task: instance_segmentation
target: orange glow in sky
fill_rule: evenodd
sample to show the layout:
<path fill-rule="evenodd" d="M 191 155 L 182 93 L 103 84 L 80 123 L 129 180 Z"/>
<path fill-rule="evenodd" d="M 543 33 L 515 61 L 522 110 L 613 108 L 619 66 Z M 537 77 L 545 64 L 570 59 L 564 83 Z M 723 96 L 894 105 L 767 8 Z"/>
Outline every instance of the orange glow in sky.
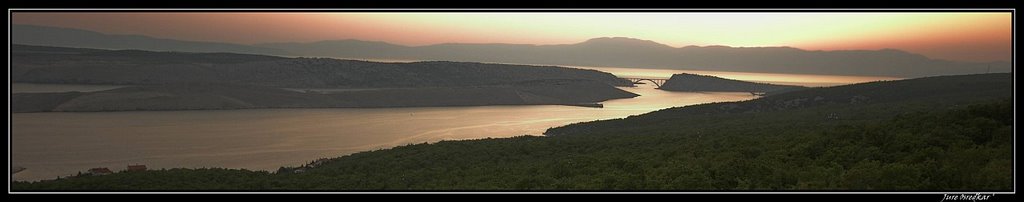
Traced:
<path fill-rule="evenodd" d="M 374 12 L 352 13 L 69 13 L 16 13 L 12 14 L 12 23 L 77 28 L 112 34 L 136 34 L 171 39 L 226 42 L 248 44 L 275 42 L 309 42 L 325 40 L 355 39 L 386 42 L 404 45 L 425 45 L 446 43 L 572 44 L 599 37 L 628 37 L 655 41 L 675 47 L 717 45 L 740 47 L 775 46 L 788 46 L 810 50 L 882 49 L 891 48 L 903 50 L 939 59 L 970 61 L 1010 61 L 1012 48 L 1011 17 L 1010 12 L 924 13 L 809 13 L 543 13 L 388 13 Z"/>

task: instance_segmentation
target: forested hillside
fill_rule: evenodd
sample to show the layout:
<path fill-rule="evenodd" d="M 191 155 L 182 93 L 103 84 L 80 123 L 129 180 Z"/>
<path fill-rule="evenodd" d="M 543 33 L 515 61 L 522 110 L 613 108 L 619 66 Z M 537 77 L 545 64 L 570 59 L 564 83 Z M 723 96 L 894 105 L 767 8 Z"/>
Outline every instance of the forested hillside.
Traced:
<path fill-rule="evenodd" d="M 478 106 L 497 105 L 589 105 L 611 99 L 631 98 L 639 95 L 619 89 L 614 86 L 633 86 L 630 82 L 605 72 L 563 67 L 495 64 L 438 61 L 406 63 L 389 63 L 323 58 L 291 58 L 250 54 L 216 53 L 160 52 L 136 50 L 107 50 L 19 45 L 12 45 L 11 78 L 14 82 L 51 84 L 105 84 L 128 85 L 129 87 L 98 92 L 16 93 L 11 96 L 12 112 L 170 110 L 278 108 L 377 107 Z"/>

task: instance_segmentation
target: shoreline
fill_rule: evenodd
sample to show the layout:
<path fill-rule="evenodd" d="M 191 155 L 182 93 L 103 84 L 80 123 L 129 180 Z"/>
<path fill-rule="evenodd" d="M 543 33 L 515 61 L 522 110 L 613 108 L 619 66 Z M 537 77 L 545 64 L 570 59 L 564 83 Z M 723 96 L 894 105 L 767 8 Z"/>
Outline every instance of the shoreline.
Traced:
<path fill-rule="evenodd" d="M 136 86 L 96 92 L 20 93 L 11 94 L 12 113 L 53 112 L 91 112 L 220 110 L 282 108 L 390 108 L 435 107 L 490 106 L 515 105 L 562 105 L 591 107 L 596 105 L 580 103 L 597 103 L 620 98 L 633 98 L 639 95 L 597 81 L 587 80 L 539 80 L 505 85 L 445 87 L 399 88 L 345 91 L 333 93 L 308 92 L 298 92 L 294 90 L 270 87 L 238 85 L 198 84 L 182 84 L 147 86 Z"/>
<path fill-rule="evenodd" d="M 602 108 L 604 104 L 600 103 L 563 103 L 541 104 L 498 104 L 476 105 L 461 105 L 427 106 L 377 106 L 355 107 L 274 107 L 252 108 L 224 109 L 184 109 L 162 110 L 119 110 L 97 111 L 48 111 L 26 112 L 10 112 L 14 114 L 51 113 L 101 113 L 124 112 L 174 112 L 197 111 L 220 111 L 243 110 L 256 110 L 279 109 L 283 110 L 292 109 L 386 109 L 395 108 L 399 109 L 412 108 L 434 108 L 457 107 L 478 107 L 507 106 L 511 107 L 520 106 L 564 106 L 590 108 Z M 627 98 L 615 98 L 618 99 L 629 99 Z M 616 99 L 608 99 L 612 101 Z"/>

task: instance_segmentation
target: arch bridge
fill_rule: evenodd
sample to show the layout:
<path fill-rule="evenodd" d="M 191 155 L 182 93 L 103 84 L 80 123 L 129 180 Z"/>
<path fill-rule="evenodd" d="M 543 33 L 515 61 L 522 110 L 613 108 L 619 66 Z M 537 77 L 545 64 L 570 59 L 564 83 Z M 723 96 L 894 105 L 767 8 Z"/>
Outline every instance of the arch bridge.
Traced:
<path fill-rule="evenodd" d="M 620 78 L 628 80 L 634 84 L 642 84 L 642 81 L 649 81 L 654 84 L 659 88 L 669 79 L 646 78 L 628 77 L 620 77 Z"/>

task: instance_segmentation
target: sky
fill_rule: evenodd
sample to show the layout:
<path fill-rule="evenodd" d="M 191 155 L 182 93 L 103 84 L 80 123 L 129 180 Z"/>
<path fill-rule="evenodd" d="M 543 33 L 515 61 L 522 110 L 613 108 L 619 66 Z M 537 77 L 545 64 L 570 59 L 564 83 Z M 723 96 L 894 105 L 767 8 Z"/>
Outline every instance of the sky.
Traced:
<path fill-rule="evenodd" d="M 738 47 L 788 46 L 809 50 L 875 50 L 889 48 L 903 50 L 924 55 L 931 58 L 962 61 L 1010 61 L 1012 57 L 1012 15 L 1008 12 L 923 12 L 813 13 L 809 12 L 787 13 L 711 13 L 707 12 L 693 13 L 666 12 L 652 13 L 480 13 L 437 13 L 433 12 L 405 13 L 358 12 L 354 13 L 198 13 L 194 12 L 150 13 L 127 12 L 115 13 L 75 13 L 71 12 L 51 13 L 16 13 L 12 13 L 12 23 L 85 29 L 110 34 L 134 34 L 182 40 L 209 41 L 249 44 L 276 42 L 307 42 L 349 39 L 380 41 L 411 46 L 450 43 L 572 44 L 600 37 L 627 37 L 654 41 L 675 47 L 719 45 Z"/>

